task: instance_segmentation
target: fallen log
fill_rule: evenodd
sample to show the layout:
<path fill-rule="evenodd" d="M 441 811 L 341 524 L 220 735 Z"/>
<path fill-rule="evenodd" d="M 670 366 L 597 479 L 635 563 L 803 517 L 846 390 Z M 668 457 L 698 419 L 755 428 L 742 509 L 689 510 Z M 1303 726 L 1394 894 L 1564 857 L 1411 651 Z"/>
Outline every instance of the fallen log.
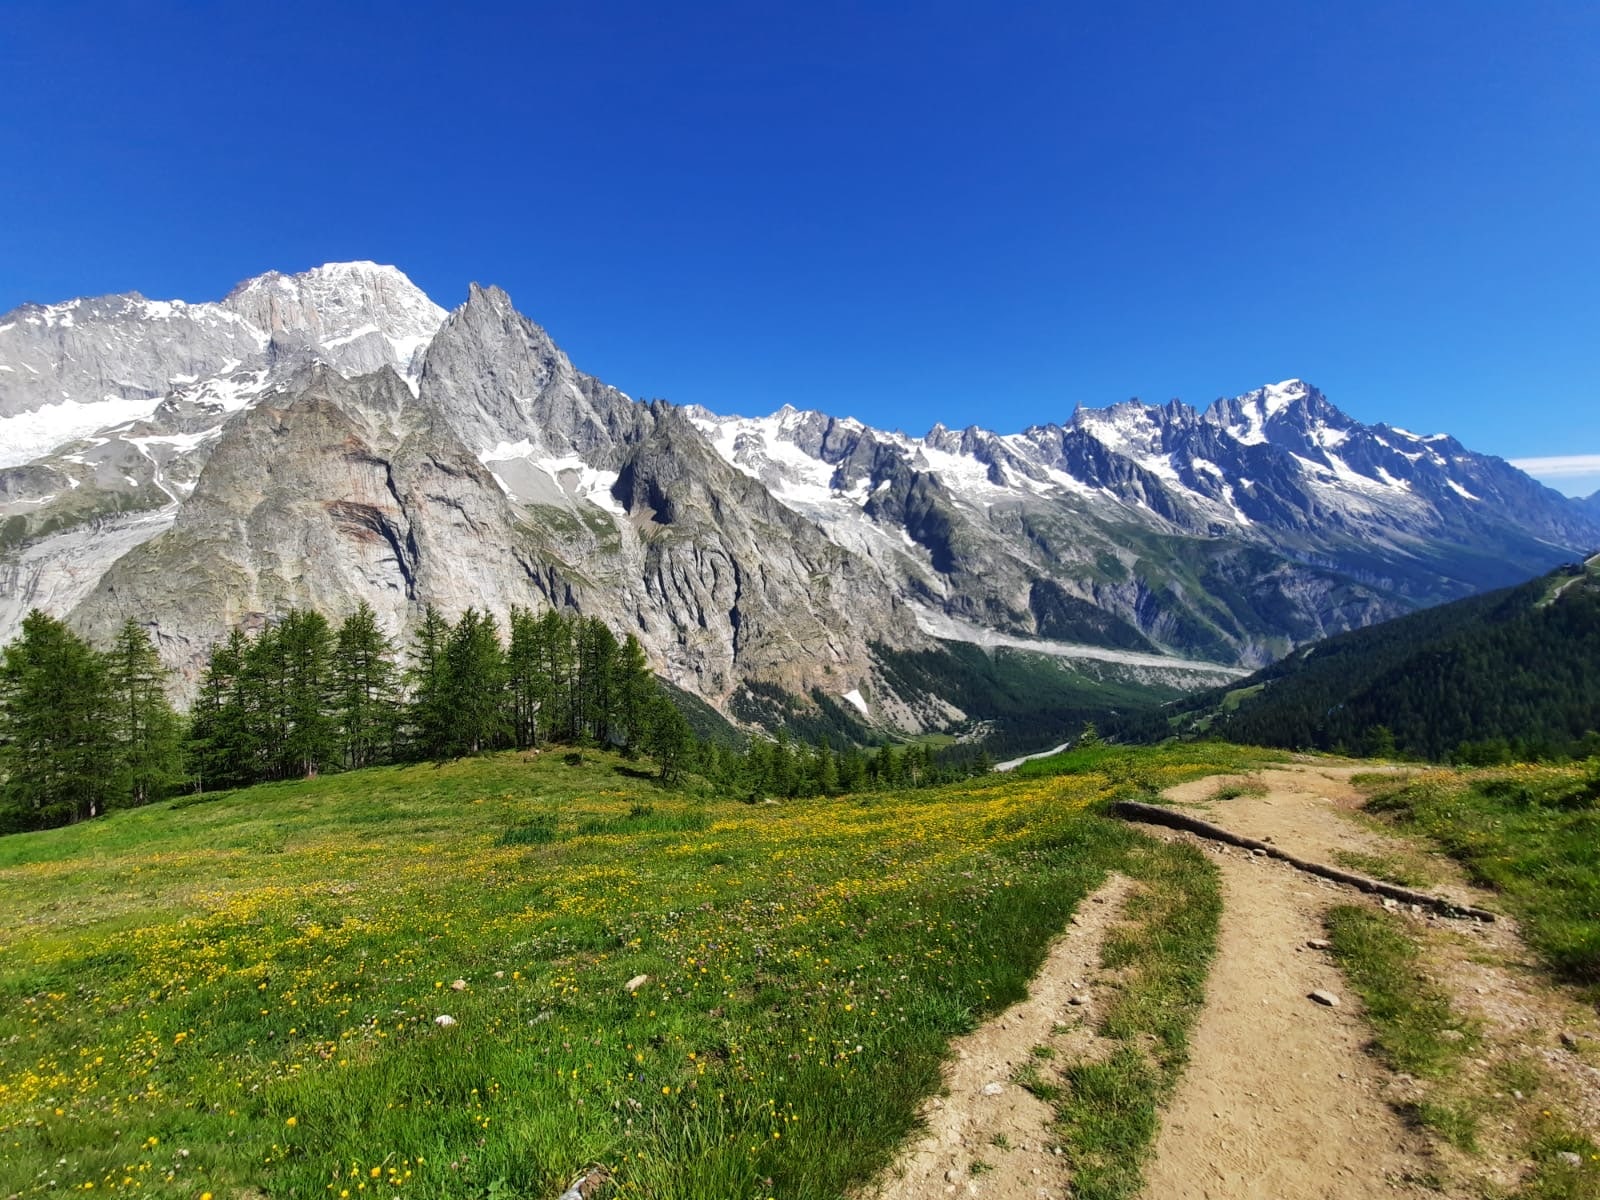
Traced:
<path fill-rule="evenodd" d="M 1112 812 L 1123 819 L 1168 827 L 1196 834 L 1201 837 L 1246 849 L 1286 863 L 1303 872 L 1356 888 L 1362 891 L 1430 909 L 1448 917 L 1471 918 L 1490 923 L 1496 919 L 1492 912 L 1345 870 L 1299 858 L 1270 843 L 1236 834 L 1222 827 L 1170 808 L 1133 801 L 1118 801 L 1112 805 Z"/>

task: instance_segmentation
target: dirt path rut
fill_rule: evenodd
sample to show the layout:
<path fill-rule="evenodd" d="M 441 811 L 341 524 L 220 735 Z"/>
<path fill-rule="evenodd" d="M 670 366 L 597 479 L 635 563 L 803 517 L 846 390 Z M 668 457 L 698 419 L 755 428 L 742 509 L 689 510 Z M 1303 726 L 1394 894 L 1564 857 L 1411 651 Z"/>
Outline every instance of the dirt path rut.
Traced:
<path fill-rule="evenodd" d="M 867 1195 L 872 1200 L 921 1200 L 932 1197 L 968 1195 L 994 1200 L 1064 1200 L 1069 1194 L 1065 1168 L 1054 1148 L 1054 1109 L 1013 1081 L 1015 1074 L 1029 1063 L 1035 1047 L 1046 1046 L 1060 1057 L 1082 1056 L 1094 1039 L 1085 1021 L 1094 1012 L 1101 946 L 1108 928 L 1116 922 L 1132 884 L 1127 878 L 1116 874 L 1080 906 L 1067 931 L 1054 942 L 1038 974 L 1030 981 L 1030 996 L 953 1044 L 944 1095 L 930 1099 L 921 1112 L 927 1131 L 904 1149 L 893 1166 Z"/>
<path fill-rule="evenodd" d="M 1285 866 L 1240 851 L 1217 850 L 1224 900 L 1217 955 L 1208 984 L 1208 1002 L 1191 1036 L 1191 1061 L 1163 1119 L 1145 1193 L 1152 1200 L 1241 1200 L 1350 1200 L 1406 1194 L 1427 1168 L 1427 1147 L 1402 1123 L 1383 1097 L 1379 1070 L 1362 1051 L 1369 1036 L 1348 997 L 1336 1008 L 1324 1007 L 1308 998 L 1316 989 L 1343 996 L 1342 979 L 1326 954 L 1306 945 L 1322 935 L 1321 912 L 1341 894 Z"/>
<path fill-rule="evenodd" d="M 1548 978 L 1497 901 L 1470 886 L 1449 859 L 1352 817 L 1365 801 L 1349 777 L 1374 768 L 1317 762 L 1257 772 L 1246 779 L 1213 777 L 1170 789 L 1165 797 L 1236 833 L 1271 842 L 1300 857 L 1329 864 L 1360 855 L 1425 872 L 1428 891 L 1461 903 L 1502 909 L 1495 923 L 1449 920 L 1397 905 L 1393 919 L 1406 923 L 1420 948 L 1422 971 L 1477 1028 L 1480 1041 L 1447 1078 L 1422 1081 L 1389 1071 L 1365 1051 L 1372 1032 L 1327 955 L 1305 944 L 1322 933 L 1322 916 L 1332 904 L 1374 904 L 1375 900 L 1239 850 L 1202 842 L 1222 871 L 1225 904 L 1217 957 L 1207 984 L 1208 1001 L 1193 1035 L 1191 1063 L 1167 1111 L 1147 1176 L 1146 1200 L 1195 1197 L 1354 1198 L 1416 1194 L 1450 1198 L 1514 1193 L 1547 1166 L 1552 1153 L 1529 1143 L 1553 1111 L 1578 1130 L 1600 1131 L 1600 1075 L 1591 1046 L 1600 1046 L 1600 1023 L 1592 1010 Z M 1477 1111 L 1476 1149 L 1470 1152 L 1401 1121 L 1399 1110 L 1436 1099 Z M 1320 987 L 1343 998 L 1338 1009 L 1320 1008 L 1307 997 Z M 1214 799 L 1227 784 L 1245 784 L 1243 795 Z"/>

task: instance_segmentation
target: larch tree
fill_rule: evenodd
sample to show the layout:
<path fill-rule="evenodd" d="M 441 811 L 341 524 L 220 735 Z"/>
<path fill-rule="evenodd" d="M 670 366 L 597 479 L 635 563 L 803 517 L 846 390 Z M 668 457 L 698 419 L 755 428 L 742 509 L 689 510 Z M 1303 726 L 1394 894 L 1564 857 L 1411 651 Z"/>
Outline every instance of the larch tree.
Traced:
<path fill-rule="evenodd" d="M 0 772 L 5 778 L 5 804 L 11 824 L 19 828 L 51 826 L 84 820 L 102 813 L 115 787 L 116 758 L 113 740 L 105 735 L 112 718 L 106 666 L 102 657 L 60 621 L 34 609 L 24 620 L 19 638 L 6 647 L 0 662 Z"/>
<path fill-rule="evenodd" d="M 398 674 L 393 659 L 393 646 L 379 627 L 374 609 L 364 600 L 339 626 L 333 660 L 333 687 L 339 738 L 344 766 L 354 770 L 389 758 L 394 739 L 398 705 Z"/>
<path fill-rule="evenodd" d="M 505 661 L 494 618 L 469 607 L 451 630 L 446 650 L 449 683 L 451 734 L 449 745 L 454 754 L 469 754 L 492 748 L 500 743 L 505 731 Z"/>
<path fill-rule="evenodd" d="M 648 752 L 658 765 L 662 780 L 669 782 L 676 780 L 693 743 L 693 733 L 681 711 L 664 695 L 658 693 L 651 704 L 650 730 L 647 742 Z"/>
<path fill-rule="evenodd" d="M 112 717 L 111 730 L 116 752 L 116 793 L 119 802 L 137 806 L 145 804 L 177 785 L 182 778 L 181 723 L 166 694 L 166 671 L 145 629 L 131 617 L 122 627 L 106 660 Z"/>
<path fill-rule="evenodd" d="M 506 655 L 506 683 L 513 742 L 519 748 L 533 747 L 544 739 L 550 686 L 540 646 L 540 623 L 531 609 L 513 605 L 509 616 L 510 642 Z"/>
<path fill-rule="evenodd" d="M 642 645 L 634 634 L 628 633 L 618 650 L 614 678 L 616 734 L 631 754 L 642 748 L 648 728 L 651 702 L 659 690 L 651 671 Z"/>
<path fill-rule="evenodd" d="M 410 662 L 407 675 L 410 688 L 407 722 L 413 752 L 423 758 L 438 760 L 448 757 L 451 751 L 450 674 L 447 653 L 451 630 L 443 615 L 431 605 L 427 605 L 422 621 L 413 634 L 410 649 Z"/>
<path fill-rule="evenodd" d="M 278 629 L 286 672 L 284 702 L 288 728 L 287 739 L 282 749 L 286 776 L 292 772 L 307 778 L 315 777 L 322 767 L 337 755 L 337 732 L 333 709 L 333 675 L 331 667 L 333 633 L 325 616 L 311 609 L 290 609 Z"/>
<path fill-rule="evenodd" d="M 254 781 L 258 770 L 258 744 L 256 716 L 248 704 L 251 694 L 244 667 L 250 644 L 243 631 L 234 627 L 225 641 L 212 646 L 191 713 L 189 743 L 190 770 L 200 788 L 234 786 Z"/>

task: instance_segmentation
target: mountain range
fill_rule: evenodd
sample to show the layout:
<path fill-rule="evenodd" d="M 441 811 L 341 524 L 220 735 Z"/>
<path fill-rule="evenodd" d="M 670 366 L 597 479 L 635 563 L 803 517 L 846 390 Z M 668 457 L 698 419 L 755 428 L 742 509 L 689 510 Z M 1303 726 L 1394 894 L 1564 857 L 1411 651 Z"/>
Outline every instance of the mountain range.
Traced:
<path fill-rule="evenodd" d="M 1451 438 L 1356 422 L 1299 379 L 1195 407 L 1129 401 L 1010 434 L 936 426 L 920 437 L 792 407 L 755 419 L 630 397 L 584 373 L 498 289 L 472 286 L 463 305 L 446 313 L 393 267 L 351 262 L 247 280 L 214 304 L 148 300 L 136 294 L 21 307 L 0 318 L 0 642 L 38 605 L 101 639 L 130 615 L 148 625 L 165 659 L 191 681 L 211 642 L 233 625 L 257 626 L 294 604 L 339 615 L 367 599 L 401 638 L 431 602 L 451 616 L 472 605 L 502 616 L 513 604 L 571 607 L 638 634 L 660 675 L 728 713 L 768 691 L 840 701 L 862 720 L 901 730 L 937 729 L 980 716 L 885 665 L 970 642 L 999 651 L 1048 655 L 1075 678 L 1166 690 L 1216 686 L 1319 638 L 1532 576 L 1600 545 L 1600 506 L 1569 500 Z"/>

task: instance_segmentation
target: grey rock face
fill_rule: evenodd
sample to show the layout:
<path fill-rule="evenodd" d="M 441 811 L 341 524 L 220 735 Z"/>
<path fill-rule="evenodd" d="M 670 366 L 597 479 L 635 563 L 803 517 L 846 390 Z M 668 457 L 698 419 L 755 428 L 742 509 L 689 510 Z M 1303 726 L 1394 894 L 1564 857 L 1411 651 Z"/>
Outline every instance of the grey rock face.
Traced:
<path fill-rule="evenodd" d="M 10 369 L 0 373 L 0 417 L 11 417 L 48 406 L 156 399 L 175 383 L 213 375 L 261 355 L 269 339 L 262 330 L 219 306 L 150 301 L 136 292 L 45 306 L 28 304 L 0 316 L 0 362 Z"/>
<path fill-rule="evenodd" d="M 619 446 L 640 436 L 639 410 L 625 395 L 577 371 L 544 330 L 517 312 L 504 291 L 472 284 L 466 304 L 448 316 L 423 360 L 419 393 L 443 415 L 459 438 L 476 451 L 493 457 L 496 446 L 523 447 L 519 454 L 557 458 L 574 453 L 592 465 L 616 469 Z"/>
<path fill-rule="evenodd" d="M 388 369 L 351 381 L 322 365 L 266 393 L 227 427 L 170 529 L 119 558 L 74 615 L 88 636 L 103 636 L 131 614 L 155 615 L 163 657 L 192 673 L 213 641 L 234 624 L 255 625 L 293 606 L 312 606 L 334 614 L 350 611 L 363 598 L 375 604 L 392 633 L 400 633 L 407 611 L 426 598 L 481 604 L 481 596 L 513 593 L 520 604 L 546 600 L 561 581 L 521 530 L 516 515 L 483 466 L 419 405 L 398 375 Z"/>
<path fill-rule="evenodd" d="M 45 306 L 28 305 L 0 318 L 0 642 L 8 639 L 31 604 L 63 613 L 84 596 L 114 559 L 170 526 L 231 415 L 247 407 L 270 386 L 320 360 L 350 375 L 388 367 L 416 376 L 422 349 L 445 314 L 396 269 L 368 263 L 326 265 L 292 277 L 273 273 L 241 284 L 220 303 L 152 302 L 134 294 Z"/>
<path fill-rule="evenodd" d="M 366 373 L 387 365 L 408 376 L 414 376 L 417 360 L 446 315 L 400 271 L 368 262 L 328 264 L 291 277 L 274 272 L 241 283 L 221 301 L 220 308 L 236 314 L 284 347 L 307 343 L 345 374 Z"/>
<path fill-rule="evenodd" d="M 615 491 L 618 515 L 589 504 L 523 504 L 510 497 L 425 392 L 419 400 L 390 369 L 348 381 L 327 366 L 317 366 L 269 391 L 227 427 L 169 530 L 124 554 L 75 610 L 74 621 L 91 638 L 106 638 L 129 614 L 152 620 L 164 655 L 192 678 L 210 645 L 234 625 L 254 626 L 297 604 L 340 615 L 367 599 L 400 637 L 430 602 L 452 616 L 473 605 L 503 619 L 511 606 L 571 606 L 639 634 L 655 662 L 678 682 L 717 702 L 748 678 L 764 678 L 796 690 L 853 687 L 869 676 L 872 640 L 902 645 L 921 640 L 907 612 L 882 588 L 876 575 L 720 459 L 694 427 L 670 406 L 623 404 L 613 413 L 629 438 L 601 448 L 622 460 Z"/>

